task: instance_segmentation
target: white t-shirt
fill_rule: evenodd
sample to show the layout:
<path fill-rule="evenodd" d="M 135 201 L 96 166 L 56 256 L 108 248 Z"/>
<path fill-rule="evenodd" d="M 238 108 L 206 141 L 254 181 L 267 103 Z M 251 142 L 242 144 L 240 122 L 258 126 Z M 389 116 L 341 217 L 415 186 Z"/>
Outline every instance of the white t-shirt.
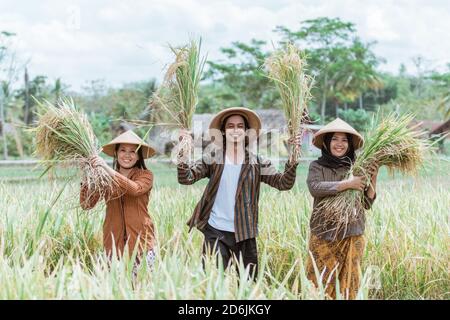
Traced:
<path fill-rule="evenodd" d="M 235 201 L 237 188 L 242 165 L 242 163 L 236 165 L 225 157 L 225 163 L 217 193 L 208 222 L 211 226 L 219 230 L 231 232 L 235 232 L 234 224 L 235 212 Z"/>

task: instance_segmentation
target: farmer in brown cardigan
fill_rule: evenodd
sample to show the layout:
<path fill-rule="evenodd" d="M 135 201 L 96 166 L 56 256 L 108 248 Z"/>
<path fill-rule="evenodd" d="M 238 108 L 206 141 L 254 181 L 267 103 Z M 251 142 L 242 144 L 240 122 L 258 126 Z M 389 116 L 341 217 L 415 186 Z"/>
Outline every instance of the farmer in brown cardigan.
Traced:
<path fill-rule="evenodd" d="M 101 158 L 97 156 L 93 162 L 93 166 L 100 166 L 109 173 L 115 182 L 112 191 L 105 196 L 106 206 L 106 215 L 103 227 L 103 242 L 107 255 L 111 256 L 115 247 L 117 256 L 122 256 L 127 248 L 130 256 L 136 246 L 137 250 L 137 264 L 145 252 L 148 265 L 153 265 L 155 256 L 154 247 L 155 243 L 154 224 L 148 212 L 148 202 L 153 183 L 153 173 L 147 169 L 144 160 L 154 155 L 155 151 L 133 132 L 129 130 L 119 136 L 103 147 L 103 152 L 114 158 L 113 169 Z M 87 194 L 87 189 L 85 181 L 81 186 L 80 203 L 83 209 L 88 210 L 92 208 L 101 200 L 99 194 Z"/>
<path fill-rule="evenodd" d="M 210 155 L 205 155 L 199 160 L 192 164 L 185 163 L 186 151 L 180 154 L 178 169 L 178 180 L 180 184 L 189 185 L 203 178 L 210 178 L 207 186 L 188 223 L 190 230 L 195 226 L 204 234 L 203 255 L 219 253 L 226 269 L 230 261 L 242 259 L 244 266 L 249 268 L 250 275 L 256 279 L 257 273 L 257 248 L 256 237 L 258 233 L 258 204 L 261 181 L 280 190 L 290 190 L 295 183 L 297 162 L 287 162 L 284 172 L 278 172 L 269 160 L 265 160 L 251 152 L 252 143 L 257 139 L 261 126 L 261 121 L 258 115 L 250 109 L 244 108 L 228 108 L 218 113 L 212 120 L 209 127 L 210 135 L 214 137 L 214 158 Z M 180 134 L 180 140 L 192 138 L 189 132 L 182 130 Z M 290 144 L 300 144 L 300 137 L 294 140 L 289 140 Z"/>
<path fill-rule="evenodd" d="M 360 264 L 364 250 L 365 242 L 363 235 L 365 226 L 364 210 L 370 208 L 376 197 L 376 182 L 378 167 L 374 166 L 369 170 L 371 175 L 371 183 L 366 187 L 366 182 L 362 176 L 347 177 L 348 172 L 355 159 L 355 151 L 363 146 L 363 138 L 357 131 L 344 121 L 338 118 L 316 132 L 312 143 L 322 151 L 322 156 L 310 164 L 307 183 L 310 192 L 314 199 L 310 225 L 309 254 L 307 264 L 307 277 L 317 285 L 320 280 L 316 278 L 315 266 L 320 274 L 327 293 L 331 298 L 336 299 L 336 279 L 339 280 L 340 293 L 344 299 L 354 299 L 359 288 L 361 271 Z M 344 228 L 337 228 L 333 222 L 327 221 L 324 217 L 324 209 L 319 206 L 322 200 L 348 189 L 358 190 L 364 192 L 364 202 L 362 206 L 356 208 L 359 219 L 346 224 Z"/>

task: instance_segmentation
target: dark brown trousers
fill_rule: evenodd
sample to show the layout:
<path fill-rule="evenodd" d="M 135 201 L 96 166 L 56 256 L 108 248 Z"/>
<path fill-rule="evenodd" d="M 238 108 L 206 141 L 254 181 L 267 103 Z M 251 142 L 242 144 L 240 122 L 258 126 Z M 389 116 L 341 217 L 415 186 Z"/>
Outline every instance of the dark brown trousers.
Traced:
<path fill-rule="evenodd" d="M 239 263 L 241 258 L 245 268 L 249 267 L 250 277 L 256 280 L 258 271 L 257 246 L 256 239 L 254 238 L 249 239 L 236 243 L 234 232 L 229 232 L 216 229 L 208 224 L 203 230 L 204 236 L 205 236 L 203 246 L 203 255 L 217 255 L 218 252 L 222 259 L 224 269 L 226 269 L 232 260 L 233 261 Z M 238 265 L 236 263 L 236 269 L 239 273 Z"/>

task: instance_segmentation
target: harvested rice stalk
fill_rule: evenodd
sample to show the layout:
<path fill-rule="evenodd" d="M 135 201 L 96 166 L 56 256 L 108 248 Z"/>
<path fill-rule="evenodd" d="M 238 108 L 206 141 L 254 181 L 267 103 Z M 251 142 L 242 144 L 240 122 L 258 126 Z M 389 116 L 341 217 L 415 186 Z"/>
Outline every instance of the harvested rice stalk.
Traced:
<path fill-rule="evenodd" d="M 166 113 L 168 120 L 168 124 L 175 125 L 181 129 L 190 130 L 192 126 L 192 120 L 198 100 L 199 83 L 201 79 L 204 66 L 206 61 L 206 57 L 201 57 L 200 53 L 201 47 L 201 38 L 198 42 L 192 41 L 187 45 L 180 47 L 170 47 L 175 56 L 175 60 L 168 68 L 163 83 L 153 96 L 150 103 L 160 108 Z M 183 139 L 178 146 L 179 149 L 191 150 L 192 147 L 189 139 Z"/>
<path fill-rule="evenodd" d="M 97 139 L 85 114 L 77 110 L 72 99 L 60 99 L 55 106 L 46 100 L 44 103 L 39 103 L 40 111 L 37 127 L 32 130 L 36 132 L 36 144 L 35 155 L 39 157 L 48 170 L 60 163 L 69 163 L 77 165 L 81 169 L 82 179 L 87 187 L 88 194 L 98 193 L 103 196 L 110 191 L 113 186 L 114 182 L 111 176 L 103 169 L 99 167 L 93 167 L 91 161 L 92 157 L 97 156 L 100 150 Z"/>
<path fill-rule="evenodd" d="M 283 110 L 288 123 L 288 131 L 290 139 L 294 139 L 298 134 L 302 134 L 301 125 L 304 121 L 307 115 L 307 106 L 312 96 L 310 92 L 312 87 L 313 81 L 312 77 L 307 74 L 307 65 L 305 55 L 302 51 L 289 42 L 284 49 L 277 50 L 266 60 L 265 65 L 268 73 L 268 77 L 274 81 L 281 97 Z M 300 146 L 295 145 L 290 157 L 291 160 L 298 161 L 300 154 Z"/>
<path fill-rule="evenodd" d="M 371 128 L 368 132 L 363 149 L 358 155 L 353 165 L 349 171 L 348 177 L 353 176 L 365 176 L 370 185 L 371 178 L 368 169 L 374 164 L 378 164 L 379 167 L 386 166 L 391 174 L 396 170 L 400 171 L 403 174 L 416 174 L 419 167 L 423 166 L 426 152 L 431 146 L 423 132 L 414 127 L 409 126 L 415 116 L 408 114 L 400 116 L 393 113 L 380 120 L 378 124 L 374 121 Z M 336 228 L 336 235 L 347 227 L 349 223 L 356 221 L 363 210 L 354 210 L 364 205 L 364 194 L 356 190 L 347 190 L 336 195 L 323 200 L 318 207 L 324 212 L 324 219 L 325 223 L 333 223 Z"/>

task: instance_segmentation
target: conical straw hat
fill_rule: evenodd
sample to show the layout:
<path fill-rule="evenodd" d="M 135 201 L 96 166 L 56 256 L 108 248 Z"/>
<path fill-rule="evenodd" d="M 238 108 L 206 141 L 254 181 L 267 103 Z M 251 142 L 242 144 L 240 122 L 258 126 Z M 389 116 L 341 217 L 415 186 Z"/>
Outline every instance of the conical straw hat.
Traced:
<path fill-rule="evenodd" d="M 362 136 L 351 126 L 346 122 L 339 118 L 337 118 L 322 128 L 315 134 L 312 142 L 317 148 L 321 149 L 323 144 L 324 135 L 327 133 L 336 133 L 334 132 L 347 133 L 353 135 L 353 141 L 354 149 L 357 150 L 363 146 L 364 140 Z"/>
<path fill-rule="evenodd" d="M 108 144 L 104 145 L 102 151 L 109 156 L 114 157 L 115 155 L 115 146 L 118 144 L 134 144 L 139 145 L 142 150 L 142 154 L 144 159 L 152 157 L 156 153 L 155 149 L 154 149 L 147 144 L 137 135 L 131 130 L 128 130 L 114 139 L 110 142 Z"/>

